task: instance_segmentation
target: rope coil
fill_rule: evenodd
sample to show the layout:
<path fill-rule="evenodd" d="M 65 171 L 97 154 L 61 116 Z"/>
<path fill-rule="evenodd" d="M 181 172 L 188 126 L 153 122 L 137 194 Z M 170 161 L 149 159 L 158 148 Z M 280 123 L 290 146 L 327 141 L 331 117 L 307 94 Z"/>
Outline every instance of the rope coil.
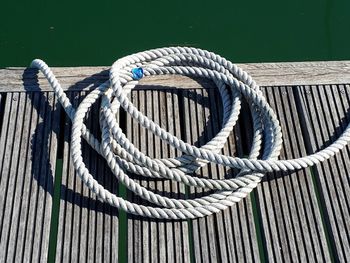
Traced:
<path fill-rule="evenodd" d="M 223 210 L 244 198 L 257 186 L 266 172 L 296 170 L 315 165 L 328 159 L 345 147 L 350 140 L 350 124 L 336 141 L 325 149 L 311 155 L 291 160 L 278 160 L 282 144 L 282 134 L 278 119 L 255 82 L 247 73 L 229 61 L 211 52 L 195 48 L 185 47 L 171 47 L 150 50 L 123 57 L 115 62 L 111 67 L 109 80 L 88 94 L 75 110 L 51 70 L 41 59 L 32 60 L 31 67 L 39 69 L 44 75 L 53 89 L 59 101 L 72 121 L 71 152 L 74 167 L 78 175 L 89 189 L 93 191 L 102 201 L 133 214 L 148 217 L 164 219 L 182 219 L 202 217 Z M 223 111 L 223 120 L 221 130 L 208 142 L 199 148 L 185 142 L 169 133 L 140 112 L 129 100 L 128 95 L 142 76 L 161 75 L 169 75 L 174 74 L 211 79 L 215 84 L 222 99 Z M 115 117 L 121 107 L 142 126 L 173 147 L 181 151 L 183 155 L 177 158 L 153 159 L 140 152 L 128 139 L 121 129 Z M 152 202 L 155 206 L 145 206 L 130 202 L 110 192 L 97 182 L 86 167 L 82 157 L 81 140 L 82 136 L 90 146 L 106 159 L 109 167 L 120 183 L 124 184 L 128 189 L 145 200 Z M 241 158 L 220 154 L 239 116 L 242 96 L 248 101 L 253 121 L 253 141 L 248 158 Z M 168 179 L 190 186 L 215 190 L 215 192 L 203 197 L 192 199 L 175 199 L 159 195 L 142 186 L 128 176 L 126 171 L 147 177 Z M 227 179 L 211 179 L 194 176 L 192 174 L 210 162 L 241 170 L 236 177 Z M 101 97 L 99 120 L 101 132 L 101 142 L 96 139 L 85 126 L 84 121 L 90 108 Z"/>

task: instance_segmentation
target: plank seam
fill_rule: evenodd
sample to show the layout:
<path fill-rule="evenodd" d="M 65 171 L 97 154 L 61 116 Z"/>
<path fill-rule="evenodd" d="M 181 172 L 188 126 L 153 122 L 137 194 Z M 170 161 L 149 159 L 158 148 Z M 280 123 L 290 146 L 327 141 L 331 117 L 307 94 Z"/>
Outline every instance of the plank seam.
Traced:
<path fill-rule="evenodd" d="M 61 190 L 63 167 L 63 151 L 64 147 L 65 113 L 58 107 L 62 107 L 59 104 L 55 110 L 60 110 L 59 122 L 58 129 L 56 156 L 55 174 L 54 179 L 53 194 L 51 212 L 51 218 L 49 235 L 48 256 L 48 263 L 55 263 L 56 254 L 58 233 L 59 223 L 60 203 L 61 197 Z M 56 96 L 53 97 L 56 99 Z"/>
<path fill-rule="evenodd" d="M 118 212 L 119 217 L 118 226 L 118 262 L 123 263 L 127 263 L 129 251 L 128 242 L 129 237 L 127 212 L 120 210 Z M 119 112 L 120 127 L 124 131 L 125 135 L 127 132 L 126 113 L 122 108 Z M 127 188 L 122 184 L 118 183 L 118 190 L 119 196 L 126 199 L 128 194 L 127 193 Z"/>

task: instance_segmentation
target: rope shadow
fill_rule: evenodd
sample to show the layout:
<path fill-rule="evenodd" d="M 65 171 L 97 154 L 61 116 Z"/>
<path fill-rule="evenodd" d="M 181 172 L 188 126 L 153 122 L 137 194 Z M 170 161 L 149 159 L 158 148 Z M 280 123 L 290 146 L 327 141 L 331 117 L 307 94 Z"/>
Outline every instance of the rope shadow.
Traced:
<path fill-rule="evenodd" d="M 70 136 L 67 136 L 67 132 L 70 131 L 70 120 L 66 117 L 64 112 L 60 105 L 53 109 L 51 101 L 47 96 L 49 93 L 35 92 L 29 97 L 33 100 L 33 105 L 38 114 L 43 120 L 36 128 L 31 140 L 32 164 L 33 177 L 43 189 L 53 196 L 54 182 L 54 177 L 50 160 L 50 135 L 52 131 L 59 139 L 59 145 L 63 146 L 64 143 L 70 141 Z M 220 124 L 222 120 L 222 112 L 214 112 L 210 109 L 213 99 L 217 102 L 217 108 L 222 108 L 219 101 L 217 92 L 214 98 L 204 95 L 193 90 L 188 90 L 184 91 L 175 87 L 160 86 L 152 88 L 162 90 L 180 95 L 179 100 L 191 100 L 205 109 L 209 109 L 209 114 L 207 119 L 203 125 L 203 130 L 199 131 L 199 135 L 194 144 L 199 147 L 211 139 L 219 130 Z M 107 209 L 105 204 L 98 200 L 95 200 L 68 187 L 62 183 L 60 187 L 61 191 L 61 199 L 78 206 L 94 211 L 108 213 L 113 216 L 118 214 L 116 209 Z M 107 70 L 104 70 L 72 85 L 66 92 L 77 105 L 77 98 L 82 98 L 85 93 L 75 91 L 87 88 L 92 90 L 108 78 Z M 25 69 L 22 78 L 24 87 L 27 92 L 40 89 L 38 81 L 38 71 L 34 69 Z M 98 181 L 110 190 L 117 190 L 111 188 L 111 185 L 118 186 L 117 179 L 110 173 L 109 168 L 104 171 L 105 177 L 101 172 L 94 175 Z M 244 109 L 239 121 L 238 134 L 235 134 L 238 140 L 244 144 L 246 137 L 253 136 L 245 129 L 246 118 Z M 169 197 L 186 198 L 191 198 L 209 194 L 212 191 L 205 191 L 202 193 L 194 193 L 187 196 L 183 193 L 176 193 L 156 190 L 155 192 Z M 291 174 L 287 172 L 282 172 L 266 175 L 263 180 L 268 181 Z M 94 158 L 86 157 L 86 161 L 88 169 L 94 165 L 96 154 L 94 154 Z M 344 117 L 334 133 L 338 134 L 343 128 L 346 120 Z M 225 177 L 230 178 L 238 171 L 229 168 L 226 172 Z M 98 162 L 98 167 L 107 167 L 105 161 L 101 158 Z M 249 144 L 241 146 L 245 149 L 241 153 L 246 153 L 249 148 Z M 136 92 L 140 92 L 141 89 L 149 89 L 144 84 L 143 87 L 136 88 Z M 53 120 L 57 120 L 57 115 L 61 125 L 54 125 Z M 98 129 L 92 129 L 93 133 L 98 137 Z M 337 135 L 332 135 L 329 141 L 336 139 Z M 96 107 L 94 107 L 92 114 L 96 114 Z M 134 175 L 129 176 L 138 179 L 142 179 Z M 139 196 L 134 199 L 139 202 Z M 35 97 L 40 103 L 34 101 Z M 46 170 L 46 174 L 40 172 Z M 89 151 L 83 150 L 91 155 Z M 210 171 L 208 177 L 212 176 Z M 182 124 L 184 117 L 182 116 Z M 47 125 L 50 121 L 51 125 Z"/>
<path fill-rule="evenodd" d="M 65 114 L 60 105 L 54 110 L 47 99 L 47 93 L 40 93 L 40 99 L 44 104 L 44 110 L 37 106 L 37 103 L 33 103 L 38 113 L 44 119 L 43 123 L 39 123 L 32 138 L 32 145 L 33 167 L 40 166 L 46 166 L 47 173 L 44 178 L 42 177 L 37 169 L 33 169 L 33 176 L 38 182 L 41 187 L 51 195 L 53 195 L 53 186 L 54 178 L 51 164 L 49 158 L 44 158 L 39 166 L 38 161 L 34 158 L 37 152 L 44 152 L 43 156 L 49 156 L 49 151 L 48 142 L 50 134 L 50 129 L 43 130 L 47 119 L 50 115 L 55 115 L 56 111 L 60 111 L 65 116 Z M 104 204 L 98 200 L 93 200 L 89 197 L 81 194 L 61 183 L 61 199 L 73 204 L 89 209 L 95 207 L 94 211 L 104 212 L 103 207 Z M 211 126 L 217 120 L 217 128 L 222 120 L 222 112 L 216 113 L 215 117 L 210 110 L 209 118 L 204 125 L 203 130 L 199 131 L 199 135 L 193 144 L 199 147 L 211 139 L 219 130 Z M 68 89 L 67 93 L 70 97 L 71 101 L 77 102 L 77 98 L 81 95 L 74 90 L 88 88 L 92 89 L 96 87 L 104 81 L 103 76 L 107 76 L 106 72 L 104 71 L 87 78 L 75 84 Z M 205 96 L 193 90 L 189 90 L 185 92 L 181 92 L 181 100 L 185 98 L 193 101 L 204 108 L 209 108 L 212 102 L 208 96 Z M 37 77 L 38 71 L 33 69 L 26 69 L 23 74 L 23 84 L 26 90 L 40 90 Z M 62 145 L 62 130 L 65 135 L 70 128 L 68 117 L 65 118 L 64 127 L 52 125 L 52 130 L 60 139 Z M 169 197 L 185 198 L 185 194 L 161 191 L 154 190 L 157 193 L 161 193 Z M 152 89 L 165 90 L 172 93 L 178 88 L 174 87 L 160 86 L 154 87 L 153 85 Z M 196 197 L 210 193 L 212 191 L 205 191 L 200 194 L 194 194 Z M 69 142 L 70 136 L 64 136 L 64 142 Z M 135 90 L 146 89 L 150 87 L 140 86 Z M 43 139 L 38 141 L 39 134 L 43 134 Z M 208 130 L 212 130 L 212 134 L 208 135 Z M 101 82 L 96 82 L 97 78 Z M 99 181 L 105 186 L 106 184 Z M 219 100 L 216 96 L 215 100 Z M 217 108 L 221 109 L 221 105 Z M 89 164 L 86 165 L 89 169 Z M 193 194 L 190 194 L 191 199 Z M 211 177 L 210 171 L 209 177 Z M 130 176 L 137 177 L 135 175 Z M 97 180 L 99 179 L 97 175 Z"/>
<path fill-rule="evenodd" d="M 49 92 L 36 92 L 40 90 L 38 78 L 38 69 L 26 68 L 23 73 L 22 78 L 24 89 L 32 95 L 28 97 L 32 100 L 33 109 L 37 111 L 38 117 L 42 119 L 37 125 L 31 139 L 31 167 L 33 178 L 37 181 L 38 185 L 53 197 L 54 185 L 54 173 L 50 158 L 51 136 L 57 136 L 57 159 L 64 158 L 63 153 L 64 144 L 70 140 L 70 135 L 66 134 L 70 131 L 70 121 L 60 104 L 55 100 L 56 106 L 52 107 L 53 102 L 56 98 Z M 91 198 L 91 194 L 81 194 L 62 183 L 60 184 L 60 199 L 83 208 L 97 212 L 102 212 L 114 216 L 118 216 L 118 210 L 110 207 L 99 200 Z M 106 69 L 72 85 L 67 91 L 68 95 L 74 94 L 75 96 L 80 95 L 80 92 L 74 92 L 75 90 L 88 88 L 92 90 L 105 81 L 108 76 Z M 101 174 L 97 174 L 96 178 L 100 183 L 110 176 L 111 181 L 114 179 L 108 171 L 105 177 Z M 70 167 L 66 167 L 68 171 L 73 169 L 69 158 L 67 164 Z M 94 163 L 87 159 L 87 167 L 90 168 Z M 114 182 L 107 185 L 107 188 L 118 185 Z M 88 155 L 92 150 L 89 152 L 85 151 Z M 83 158 L 86 158 L 86 153 Z M 101 159 L 96 162 L 101 162 Z M 76 176 L 74 171 L 74 178 Z"/>
<path fill-rule="evenodd" d="M 70 121 L 61 106 L 56 101 L 57 107 L 51 107 L 53 98 L 49 96 L 50 92 L 36 92 L 40 90 L 38 78 L 38 69 L 26 68 L 23 73 L 22 78 L 24 88 L 27 92 L 32 93 L 31 99 L 33 107 L 37 111 L 38 117 L 42 118 L 42 122 L 39 122 L 31 139 L 32 171 L 32 175 L 40 187 L 53 196 L 54 184 L 54 176 L 53 167 L 50 160 L 50 140 L 53 133 L 58 137 L 58 152 L 63 148 L 63 144 L 70 141 L 70 136 L 66 136 L 70 131 Z M 60 199 L 83 208 L 91 209 L 98 212 L 105 212 L 104 207 L 106 204 L 98 200 L 91 199 L 91 197 L 83 195 L 61 183 L 60 188 Z M 88 86 L 90 91 L 105 81 L 108 75 L 106 71 L 102 71 L 70 86 L 66 93 L 67 93 L 71 101 L 75 103 L 75 108 L 78 104 L 77 99 L 84 97 L 77 90 L 85 90 Z M 102 182 L 98 173 L 93 176 L 107 189 L 109 184 Z M 92 162 L 84 156 L 87 167 L 91 172 Z M 103 158 L 98 156 L 99 162 L 103 163 L 101 167 L 107 166 Z M 202 98 L 203 104 L 205 105 L 209 104 L 207 98 Z M 98 137 L 98 131 L 91 129 L 92 133 Z M 110 180 L 115 180 L 108 168 Z M 177 198 L 185 198 L 184 194 L 180 194 Z M 201 138 L 207 135 L 202 134 L 198 139 L 198 141 L 203 139 Z M 83 142 L 83 148 L 87 148 L 85 140 Z M 166 193 L 169 197 L 174 195 L 174 193 Z M 60 126 L 54 124 L 55 121 L 59 121 Z M 191 97 L 197 96 L 199 99 L 199 94 L 188 96 Z M 94 151 L 90 149 L 89 156 Z M 196 141 L 195 145 L 200 145 Z M 43 169 L 47 173 L 42 173 Z M 36 102 L 33 100 L 35 95 Z M 102 178 L 106 179 L 106 175 Z M 96 153 L 93 158 L 96 158 Z M 85 149 L 83 153 L 87 152 Z"/>

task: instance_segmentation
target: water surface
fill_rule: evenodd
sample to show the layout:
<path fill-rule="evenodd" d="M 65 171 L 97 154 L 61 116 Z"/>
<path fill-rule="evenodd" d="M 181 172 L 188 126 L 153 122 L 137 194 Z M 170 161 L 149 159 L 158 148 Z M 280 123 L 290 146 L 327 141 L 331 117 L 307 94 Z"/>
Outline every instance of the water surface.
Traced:
<path fill-rule="evenodd" d="M 235 62 L 307 61 L 320 60 L 341 60 L 350 59 L 350 1 L 342 0 L 276 1 L 260 1 L 256 0 L 240 1 L 142 1 L 74 1 L 62 0 L 14 1 L 2 0 L 0 7 L 0 67 L 28 65 L 32 59 L 37 57 L 46 60 L 50 65 L 61 66 L 100 65 L 109 65 L 118 57 L 146 49 L 174 45 L 187 45 L 214 51 Z"/>

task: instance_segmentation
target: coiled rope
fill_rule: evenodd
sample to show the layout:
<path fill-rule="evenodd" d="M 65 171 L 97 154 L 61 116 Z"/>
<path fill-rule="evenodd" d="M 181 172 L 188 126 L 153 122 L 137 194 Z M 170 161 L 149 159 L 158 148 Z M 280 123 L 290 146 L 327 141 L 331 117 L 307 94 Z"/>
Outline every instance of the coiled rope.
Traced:
<path fill-rule="evenodd" d="M 72 121 L 71 152 L 73 163 L 77 173 L 84 183 L 90 189 L 103 201 L 132 214 L 153 218 L 168 219 L 182 219 L 202 217 L 221 211 L 246 197 L 258 184 L 266 172 L 296 170 L 315 165 L 328 159 L 345 147 L 350 139 L 350 124 L 334 143 L 319 152 L 301 158 L 288 160 L 278 160 L 282 143 L 282 135 L 280 126 L 275 114 L 267 102 L 255 81 L 244 71 L 229 61 L 211 52 L 195 48 L 185 47 L 171 47 L 150 50 L 124 57 L 116 61 L 110 69 L 109 80 L 88 94 L 75 110 L 51 70 L 42 60 L 36 59 L 30 65 L 43 73 L 53 89 L 59 101 Z M 223 120 L 221 129 L 213 139 L 200 148 L 191 145 L 174 136 L 146 117 L 129 101 L 128 94 L 137 84 L 141 76 L 174 74 L 211 79 L 216 85 L 222 99 L 223 111 Z M 177 158 L 153 159 L 140 152 L 126 137 L 115 118 L 120 106 L 142 126 L 173 147 L 181 151 L 183 155 Z M 145 200 L 151 202 L 156 206 L 146 206 L 130 202 L 110 192 L 96 181 L 83 162 L 81 144 L 82 136 L 94 150 L 105 158 L 111 170 L 120 183 L 124 184 L 128 189 Z M 253 123 L 253 139 L 248 159 L 219 154 L 238 118 L 242 96 L 249 102 Z M 127 175 L 126 171 L 147 177 L 169 179 L 190 186 L 215 190 L 215 192 L 203 197 L 192 199 L 177 199 L 165 197 L 153 192 L 142 186 Z M 233 178 L 223 179 L 210 179 L 194 176 L 193 173 L 210 162 L 234 168 L 240 169 L 240 173 Z M 101 97 L 99 120 L 101 132 L 101 142 L 94 137 L 83 123 L 90 108 Z"/>

